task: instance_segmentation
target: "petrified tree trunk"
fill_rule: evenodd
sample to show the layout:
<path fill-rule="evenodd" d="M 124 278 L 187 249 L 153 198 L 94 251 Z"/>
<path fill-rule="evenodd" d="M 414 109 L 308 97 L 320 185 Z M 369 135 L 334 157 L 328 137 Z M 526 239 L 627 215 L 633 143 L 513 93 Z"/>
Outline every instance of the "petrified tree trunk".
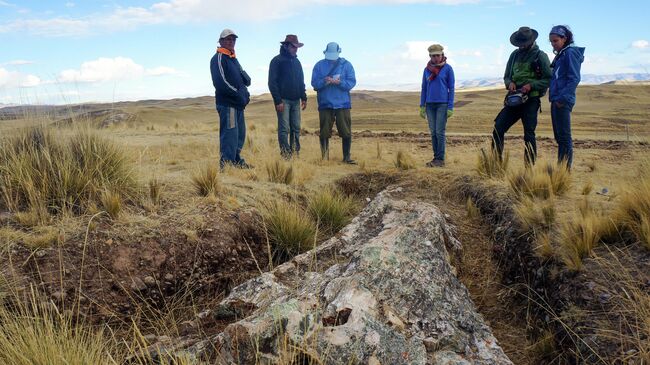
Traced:
<path fill-rule="evenodd" d="M 311 251 L 296 257 L 272 271 L 236 287 L 211 314 L 218 319 L 238 313 L 245 318 L 231 324 L 210 340 L 197 343 L 182 352 L 198 357 L 209 357 L 218 363 L 255 364 L 287 363 L 308 364 L 511 364 L 470 300 L 467 289 L 459 282 L 450 263 L 448 250 L 460 250 L 460 243 L 452 237 L 450 228 L 441 212 L 431 204 L 409 203 L 392 198 L 393 191 L 383 191 L 338 235 Z"/>

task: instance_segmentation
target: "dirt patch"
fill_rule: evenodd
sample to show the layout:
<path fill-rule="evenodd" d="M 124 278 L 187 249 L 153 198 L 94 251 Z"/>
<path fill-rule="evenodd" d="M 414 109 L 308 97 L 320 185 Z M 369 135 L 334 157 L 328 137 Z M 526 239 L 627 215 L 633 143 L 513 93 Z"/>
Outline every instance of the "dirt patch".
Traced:
<path fill-rule="evenodd" d="M 98 222 L 88 237 L 72 237 L 62 246 L 45 249 L 33 253 L 18 245 L 9 252 L 5 262 L 12 262 L 12 276 L 20 281 L 25 289 L 31 284 L 36 284 L 42 293 L 48 296 L 61 308 L 75 310 L 84 315 L 91 323 L 116 322 L 128 323 L 130 317 L 146 309 L 158 310 L 183 297 L 193 304 L 211 302 L 228 293 L 233 286 L 258 274 L 268 266 L 267 249 L 257 214 L 253 211 L 227 212 L 214 205 L 200 208 L 203 221 L 197 228 L 183 228 L 184 224 L 167 216 L 156 230 L 131 232 L 128 227 L 123 227 L 106 220 Z"/>

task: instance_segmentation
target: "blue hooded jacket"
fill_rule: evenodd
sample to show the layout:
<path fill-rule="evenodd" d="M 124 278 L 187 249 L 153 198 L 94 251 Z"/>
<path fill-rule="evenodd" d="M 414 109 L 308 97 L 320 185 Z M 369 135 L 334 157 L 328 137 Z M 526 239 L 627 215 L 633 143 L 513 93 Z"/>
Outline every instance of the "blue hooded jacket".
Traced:
<path fill-rule="evenodd" d="M 447 103 L 447 109 L 453 110 L 455 91 L 455 79 L 453 69 L 449 64 L 445 64 L 441 69 L 437 77 L 430 81 L 428 79 L 432 72 L 425 68 L 424 70 L 421 91 L 421 99 L 420 106 L 423 106 L 427 103 Z"/>
<path fill-rule="evenodd" d="M 350 62 L 341 57 L 337 61 L 332 61 L 324 59 L 317 62 L 313 69 L 312 74 L 311 85 L 317 93 L 317 97 L 319 110 L 328 109 L 351 109 L 350 90 L 356 85 L 356 81 L 354 69 Z M 336 85 L 332 84 L 326 85 L 324 77 L 329 76 L 334 77 L 340 74 L 340 84 Z M 334 62 L 339 62 L 333 70 Z"/>
<path fill-rule="evenodd" d="M 571 46 L 571 45 L 562 49 L 555 57 L 551 65 L 552 71 L 552 76 L 549 89 L 549 98 L 550 102 L 558 102 L 566 104 L 574 105 L 576 100 L 576 90 L 581 78 L 580 72 L 581 64 L 584 60 L 584 47 Z"/>
<path fill-rule="evenodd" d="M 212 58 L 210 63 L 210 67 L 213 84 L 215 88 L 215 104 L 243 110 L 250 100 L 250 95 L 247 88 L 250 84 L 250 78 L 245 72 L 234 55 L 220 48 Z"/>

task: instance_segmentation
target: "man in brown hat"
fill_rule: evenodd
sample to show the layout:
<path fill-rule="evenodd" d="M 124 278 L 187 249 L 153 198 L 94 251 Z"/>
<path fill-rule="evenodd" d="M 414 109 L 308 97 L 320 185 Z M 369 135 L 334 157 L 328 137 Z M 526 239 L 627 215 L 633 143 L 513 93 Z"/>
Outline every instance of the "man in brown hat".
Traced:
<path fill-rule="evenodd" d="M 305 110 L 307 99 L 302 66 L 297 57 L 297 50 L 305 44 L 299 42 L 296 35 L 289 34 L 281 44 L 279 54 L 271 60 L 269 68 L 268 86 L 273 99 L 278 120 L 278 138 L 281 156 L 289 160 L 294 153 L 298 154 L 300 150 L 300 129 L 301 119 L 300 110 Z"/>
<path fill-rule="evenodd" d="M 535 42 L 539 34 L 536 30 L 523 26 L 511 35 L 510 40 L 511 44 L 518 48 L 512 52 L 509 58 L 504 75 L 504 82 L 509 94 L 520 93 L 524 96 L 520 99 L 521 103 L 517 105 L 510 105 L 506 103 L 495 119 L 492 145 L 497 151 L 500 158 L 503 152 L 505 134 L 514 123 L 521 119 L 524 127 L 525 161 L 528 166 L 534 164 L 536 156 L 536 142 L 535 131 L 537 123 L 537 115 L 540 108 L 540 97 L 544 95 L 549 85 L 551 77 L 550 63 L 547 55 L 539 49 Z"/>

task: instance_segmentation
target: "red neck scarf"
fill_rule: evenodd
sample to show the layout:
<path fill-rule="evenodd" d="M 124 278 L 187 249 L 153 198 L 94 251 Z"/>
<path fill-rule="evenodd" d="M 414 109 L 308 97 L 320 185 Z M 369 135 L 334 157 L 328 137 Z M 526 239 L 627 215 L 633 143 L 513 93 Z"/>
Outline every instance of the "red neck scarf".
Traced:
<path fill-rule="evenodd" d="M 431 74 L 428 78 L 429 82 L 435 79 L 438 75 L 439 74 L 441 69 L 446 63 L 447 58 L 443 56 L 441 63 L 437 64 L 435 64 L 431 61 L 428 62 L 426 67 L 431 73 Z"/>
<path fill-rule="evenodd" d="M 216 51 L 217 53 L 221 53 L 228 56 L 232 58 L 236 58 L 235 53 L 234 51 L 231 51 L 225 48 L 221 47 L 218 47 Z"/>

